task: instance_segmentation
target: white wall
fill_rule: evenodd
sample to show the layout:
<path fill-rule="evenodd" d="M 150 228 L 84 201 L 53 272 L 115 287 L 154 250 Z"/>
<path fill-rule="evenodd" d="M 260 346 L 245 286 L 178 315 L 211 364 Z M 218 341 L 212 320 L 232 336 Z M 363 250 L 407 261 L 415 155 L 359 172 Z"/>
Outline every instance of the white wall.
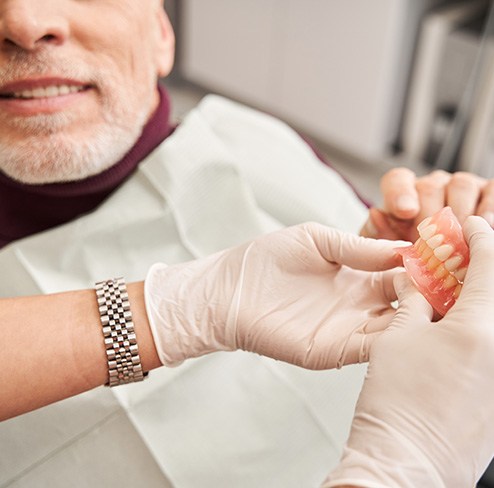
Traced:
<path fill-rule="evenodd" d="M 182 0 L 182 73 L 187 79 L 272 112 L 315 136 L 368 161 L 383 158 L 397 137 L 419 21 L 423 11 L 442 0 Z"/>

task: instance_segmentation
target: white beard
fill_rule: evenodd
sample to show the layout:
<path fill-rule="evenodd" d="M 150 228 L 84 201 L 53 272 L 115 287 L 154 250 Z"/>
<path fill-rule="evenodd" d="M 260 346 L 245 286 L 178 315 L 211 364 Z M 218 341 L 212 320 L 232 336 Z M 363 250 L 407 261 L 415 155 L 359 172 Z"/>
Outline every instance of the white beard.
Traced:
<path fill-rule="evenodd" d="M 9 137 L 0 135 L 0 170 L 13 179 L 29 184 L 42 184 L 80 180 L 102 172 L 118 162 L 133 146 L 141 134 L 156 102 L 156 75 L 152 72 L 147 73 L 146 82 L 140 87 L 140 93 L 135 93 L 121 80 L 111 66 L 96 71 L 85 63 L 71 63 L 66 60 L 55 59 L 47 53 L 33 54 L 18 53 L 0 74 L 0 85 L 29 76 L 41 76 L 50 66 L 50 72 L 56 72 L 57 76 L 88 81 L 95 86 L 102 103 L 100 121 L 95 123 L 85 122 L 87 126 L 84 132 L 77 127 L 77 115 L 73 113 L 42 114 L 28 117 L 21 116 L 0 120 L 1 124 L 23 135 L 13 142 Z M 78 129 L 71 134 L 74 127 Z"/>
<path fill-rule="evenodd" d="M 53 115 L 49 116 L 50 120 L 44 121 L 45 116 L 40 116 L 38 120 L 29 119 L 29 125 L 38 124 L 43 127 L 45 134 L 41 136 L 38 130 L 29 131 L 32 135 L 25 138 L 21 143 L 11 144 L 0 141 L 0 169 L 11 178 L 27 184 L 42 184 L 80 180 L 102 172 L 114 165 L 131 149 L 141 134 L 148 114 L 142 111 L 130 126 L 118 125 L 116 121 L 108 122 L 95 129 L 92 135 L 75 138 L 57 131 L 53 126 Z M 50 125 L 52 133 L 46 133 Z"/>

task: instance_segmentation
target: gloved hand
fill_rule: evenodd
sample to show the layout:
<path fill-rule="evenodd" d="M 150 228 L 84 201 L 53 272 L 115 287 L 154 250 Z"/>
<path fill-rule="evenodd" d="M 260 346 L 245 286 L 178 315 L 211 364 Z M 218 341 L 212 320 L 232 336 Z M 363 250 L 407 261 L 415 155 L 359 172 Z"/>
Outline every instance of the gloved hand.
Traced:
<path fill-rule="evenodd" d="M 168 267 L 158 263 L 151 268 L 145 282 L 146 307 L 158 354 L 163 364 L 175 365 L 188 358 L 199 356 L 213 351 L 243 349 L 312 369 L 334 368 L 346 364 L 367 361 L 370 344 L 388 324 L 395 313 L 389 303 L 396 299 L 391 277 L 398 271 L 370 272 L 394 267 L 401 263 L 394 250 L 397 241 L 378 241 L 344 233 L 318 224 L 308 223 L 263 236 L 251 242 L 199 260 Z"/>
<path fill-rule="evenodd" d="M 469 217 L 464 226 L 464 235 L 470 247 L 471 259 L 463 289 L 458 300 L 441 321 L 431 322 L 433 310 L 404 274 L 397 276 L 396 285 L 399 298 L 399 307 L 395 320 L 373 345 L 367 375 L 357 405 L 350 436 L 340 464 L 325 483 L 324 488 L 348 485 L 363 487 L 390 487 L 473 488 L 494 454 L 494 233 L 485 220 L 479 217 Z"/>

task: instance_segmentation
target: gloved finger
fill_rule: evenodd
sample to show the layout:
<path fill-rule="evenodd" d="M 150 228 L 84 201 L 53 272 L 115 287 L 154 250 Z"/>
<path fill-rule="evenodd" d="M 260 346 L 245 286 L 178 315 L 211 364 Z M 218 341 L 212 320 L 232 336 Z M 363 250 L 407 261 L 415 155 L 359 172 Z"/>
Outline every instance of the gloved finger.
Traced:
<path fill-rule="evenodd" d="M 399 323 L 403 321 L 406 323 L 410 322 L 410 317 L 413 317 L 421 321 L 424 319 L 429 321 L 432 319 L 434 311 L 432 307 L 425 298 L 414 285 L 406 273 L 404 272 L 397 274 L 394 278 L 394 284 L 398 299 L 398 308 L 396 312 L 396 317 L 395 322 Z"/>
<path fill-rule="evenodd" d="M 493 316 L 494 310 L 494 301 L 492 298 L 494 295 L 494 231 L 484 219 L 480 217 L 472 216 L 465 221 L 463 228 L 464 235 L 469 245 L 470 251 L 470 261 L 462 291 L 457 301 L 457 305 L 451 309 L 451 313 L 466 306 L 472 310 L 478 310 L 485 316 Z"/>
<path fill-rule="evenodd" d="M 419 211 L 419 199 L 417 191 L 415 187 L 416 175 L 409 168 L 395 168 L 386 173 L 381 180 L 381 190 L 383 195 L 384 205 L 384 209 L 393 216 L 400 219 L 413 219 Z"/>
<path fill-rule="evenodd" d="M 371 335 L 376 333 L 381 332 L 387 328 L 393 319 L 395 315 L 396 311 L 390 306 L 389 308 L 383 311 L 381 315 L 372 318 L 368 320 L 365 326 L 361 331 L 366 335 Z"/>
<path fill-rule="evenodd" d="M 355 330 L 348 339 L 343 349 L 339 360 L 336 366 L 339 368 L 345 365 L 367 362 L 369 359 L 370 349 L 374 340 L 378 338 L 381 333 L 390 325 L 395 315 L 395 311 L 390 308 L 390 310 L 377 317 L 372 318 L 366 322 L 364 326 Z"/>
<path fill-rule="evenodd" d="M 398 274 L 403 273 L 403 268 L 394 268 L 396 269 L 387 270 L 383 272 L 377 273 L 374 279 L 380 280 L 382 288 L 382 292 L 385 300 L 389 303 L 397 300 L 397 295 L 396 290 L 394 284 L 394 277 Z M 377 276 L 378 274 L 381 276 Z"/>
<path fill-rule="evenodd" d="M 372 348 L 376 340 L 380 338 L 383 332 L 382 330 L 377 332 L 363 336 L 362 341 L 358 363 L 364 363 L 369 361 L 370 355 L 372 351 Z M 391 323 L 394 315 L 389 318 L 389 321 L 386 326 L 388 327 Z"/>
<path fill-rule="evenodd" d="M 401 257 L 396 253 L 395 248 L 410 245 L 410 242 L 400 241 L 394 241 L 370 239 L 347 233 L 342 232 L 335 229 L 312 223 L 306 224 L 306 229 L 312 237 L 313 241 L 322 257 L 329 262 L 348 266 L 354 269 L 369 271 L 379 271 L 399 266 L 401 263 Z"/>
<path fill-rule="evenodd" d="M 383 332 L 389 325 L 393 319 L 394 315 L 394 311 L 390 307 L 389 311 L 371 319 L 361 326 L 355 329 L 348 338 L 341 351 L 341 353 L 336 365 L 338 369 L 348 364 L 366 363 L 369 359 L 369 347 L 368 336 L 377 336 Z"/>
<path fill-rule="evenodd" d="M 481 190 L 485 180 L 477 175 L 465 172 L 456 172 L 451 177 L 446 189 L 446 204 L 452 208 L 453 212 L 456 216 L 462 225 L 469 215 L 474 215 L 480 198 Z"/>

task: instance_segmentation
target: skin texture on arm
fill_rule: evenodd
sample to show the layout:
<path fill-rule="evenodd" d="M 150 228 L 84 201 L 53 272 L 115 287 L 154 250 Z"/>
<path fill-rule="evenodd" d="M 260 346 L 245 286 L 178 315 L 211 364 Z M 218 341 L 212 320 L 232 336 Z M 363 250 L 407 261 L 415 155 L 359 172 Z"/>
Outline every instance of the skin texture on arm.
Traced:
<path fill-rule="evenodd" d="M 86 391 L 104 384 L 108 379 L 107 363 L 101 324 L 94 290 L 82 290 L 42 296 L 0 299 L 0 320 L 4 345 L 8 344 L 0 356 L 0 421 Z M 142 282 L 127 285 L 141 360 L 144 371 L 148 371 L 161 365 L 153 341 L 145 311 Z"/>

